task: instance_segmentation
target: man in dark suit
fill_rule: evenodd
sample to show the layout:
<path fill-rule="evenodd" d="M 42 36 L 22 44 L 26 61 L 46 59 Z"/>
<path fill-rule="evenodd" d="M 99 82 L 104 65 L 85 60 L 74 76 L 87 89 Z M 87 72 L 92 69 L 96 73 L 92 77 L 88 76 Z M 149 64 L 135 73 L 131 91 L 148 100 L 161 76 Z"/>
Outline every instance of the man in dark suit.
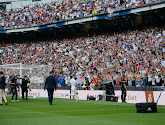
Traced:
<path fill-rule="evenodd" d="M 5 101 L 6 106 L 8 104 L 7 101 L 6 97 L 5 96 L 5 84 L 6 86 L 5 79 L 6 79 L 3 72 L 1 70 L 0 73 L 0 105 L 3 105 L 2 100 L 2 96 Z"/>
<path fill-rule="evenodd" d="M 44 89 L 45 91 L 47 88 L 48 94 L 48 96 L 50 105 L 52 105 L 53 97 L 53 93 L 55 89 L 56 91 L 56 80 L 54 76 L 55 76 L 55 75 L 54 71 L 51 71 L 50 74 L 46 79 Z"/>
<path fill-rule="evenodd" d="M 28 100 L 27 96 L 28 98 L 28 88 L 27 84 L 30 83 L 30 82 L 27 76 L 23 76 L 25 77 L 22 79 L 21 89 L 22 87 L 22 97 L 24 100 L 24 93 L 26 93 L 26 100 Z"/>

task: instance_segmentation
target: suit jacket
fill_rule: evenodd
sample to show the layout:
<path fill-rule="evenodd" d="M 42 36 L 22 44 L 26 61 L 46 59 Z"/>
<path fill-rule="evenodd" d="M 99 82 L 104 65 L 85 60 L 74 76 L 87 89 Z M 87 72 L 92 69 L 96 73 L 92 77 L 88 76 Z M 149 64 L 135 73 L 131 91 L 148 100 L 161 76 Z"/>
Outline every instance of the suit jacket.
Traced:
<path fill-rule="evenodd" d="M 0 77 L 0 89 L 5 89 L 5 84 L 6 86 L 5 79 L 6 79 L 4 75 Z"/>
<path fill-rule="evenodd" d="M 53 88 L 51 89 L 56 89 L 56 80 L 54 76 L 51 75 L 47 77 L 45 83 L 44 89 Z"/>

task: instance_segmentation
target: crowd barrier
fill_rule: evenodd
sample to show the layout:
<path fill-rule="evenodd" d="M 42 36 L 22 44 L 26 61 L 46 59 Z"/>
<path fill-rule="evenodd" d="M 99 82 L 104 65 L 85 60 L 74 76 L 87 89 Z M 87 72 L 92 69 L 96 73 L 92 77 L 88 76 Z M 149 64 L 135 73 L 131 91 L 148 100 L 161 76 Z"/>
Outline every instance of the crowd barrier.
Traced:
<path fill-rule="evenodd" d="M 139 103 L 152 102 L 156 102 L 160 94 L 160 91 L 127 91 L 127 95 L 126 100 L 127 103 Z M 93 90 L 95 91 L 89 90 L 78 90 L 79 95 L 79 99 L 82 100 L 87 100 L 88 95 L 89 96 L 94 96 L 98 101 L 98 95 L 104 95 L 105 98 L 105 90 Z M 48 96 L 47 91 L 45 91 L 42 89 L 32 89 L 32 91 L 29 91 L 28 95 L 31 96 L 42 97 L 46 97 Z M 65 95 L 70 93 L 70 90 L 58 90 L 54 92 L 54 98 L 65 98 L 69 99 L 70 98 L 69 96 L 65 96 Z M 163 91 L 160 98 L 158 102 L 158 105 L 165 105 L 165 91 Z M 115 90 L 115 96 L 119 97 L 118 98 L 118 102 L 121 102 L 121 91 L 119 90 Z"/>

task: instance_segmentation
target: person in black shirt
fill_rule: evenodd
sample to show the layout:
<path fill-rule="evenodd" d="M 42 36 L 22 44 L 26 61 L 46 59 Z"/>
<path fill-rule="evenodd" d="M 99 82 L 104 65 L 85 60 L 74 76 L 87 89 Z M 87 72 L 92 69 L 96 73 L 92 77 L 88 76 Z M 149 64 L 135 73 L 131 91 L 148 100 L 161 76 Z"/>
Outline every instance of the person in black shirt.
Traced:
<path fill-rule="evenodd" d="M 99 90 L 103 90 L 104 88 L 103 84 L 100 82 L 98 86 Z"/>
<path fill-rule="evenodd" d="M 24 93 L 26 93 L 26 100 L 28 100 L 27 96 L 28 98 L 28 88 L 27 83 L 31 83 L 30 82 L 27 76 L 23 76 L 25 77 L 22 79 L 21 89 L 22 87 L 22 97 L 24 100 Z"/>
<path fill-rule="evenodd" d="M 12 97 L 12 102 L 19 101 L 18 99 L 17 101 L 17 77 L 14 75 L 13 74 L 10 78 L 10 82 L 9 83 L 11 87 Z M 16 100 L 14 100 L 14 95 L 15 97 Z"/>
<path fill-rule="evenodd" d="M 123 75 L 120 82 L 122 94 L 121 95 L 122 102 L 127 102 L 125 101 L 126 99 L 126 91 L 127 93 L 126 83 L 124 75 Z"/>

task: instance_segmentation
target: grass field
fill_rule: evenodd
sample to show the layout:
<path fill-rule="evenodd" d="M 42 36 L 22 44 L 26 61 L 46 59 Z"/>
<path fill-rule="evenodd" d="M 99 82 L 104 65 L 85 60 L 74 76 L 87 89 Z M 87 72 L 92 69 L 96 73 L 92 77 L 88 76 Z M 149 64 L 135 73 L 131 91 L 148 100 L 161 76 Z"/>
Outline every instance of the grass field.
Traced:
<path fill-rule="evenodd" d="M 10 97 L 8 97 L 8 101 L 9 103 L 6 107 L 5 105 L 1 106 L 0 107 L 0 125 L 52 125 L 50 124 L 59 125 L 155 125 L 155 124 L 159 125 L 163 125 L 165 122 L 165 106 L 158 106 L 158 113 L 136 113 L 136 111 L 135 104 L 119 103 L 108 102 L 98 101 L 85 101 L 75 102 L 75 100 L 61 99 L 54 99 L 54 105 L 52 105 L 52 106 L 48 104 L 48 99 L 46 98 L 34 99 L 24 100 L 20 99 L 19 98 L 20 102 L 10 102 Z"/>

